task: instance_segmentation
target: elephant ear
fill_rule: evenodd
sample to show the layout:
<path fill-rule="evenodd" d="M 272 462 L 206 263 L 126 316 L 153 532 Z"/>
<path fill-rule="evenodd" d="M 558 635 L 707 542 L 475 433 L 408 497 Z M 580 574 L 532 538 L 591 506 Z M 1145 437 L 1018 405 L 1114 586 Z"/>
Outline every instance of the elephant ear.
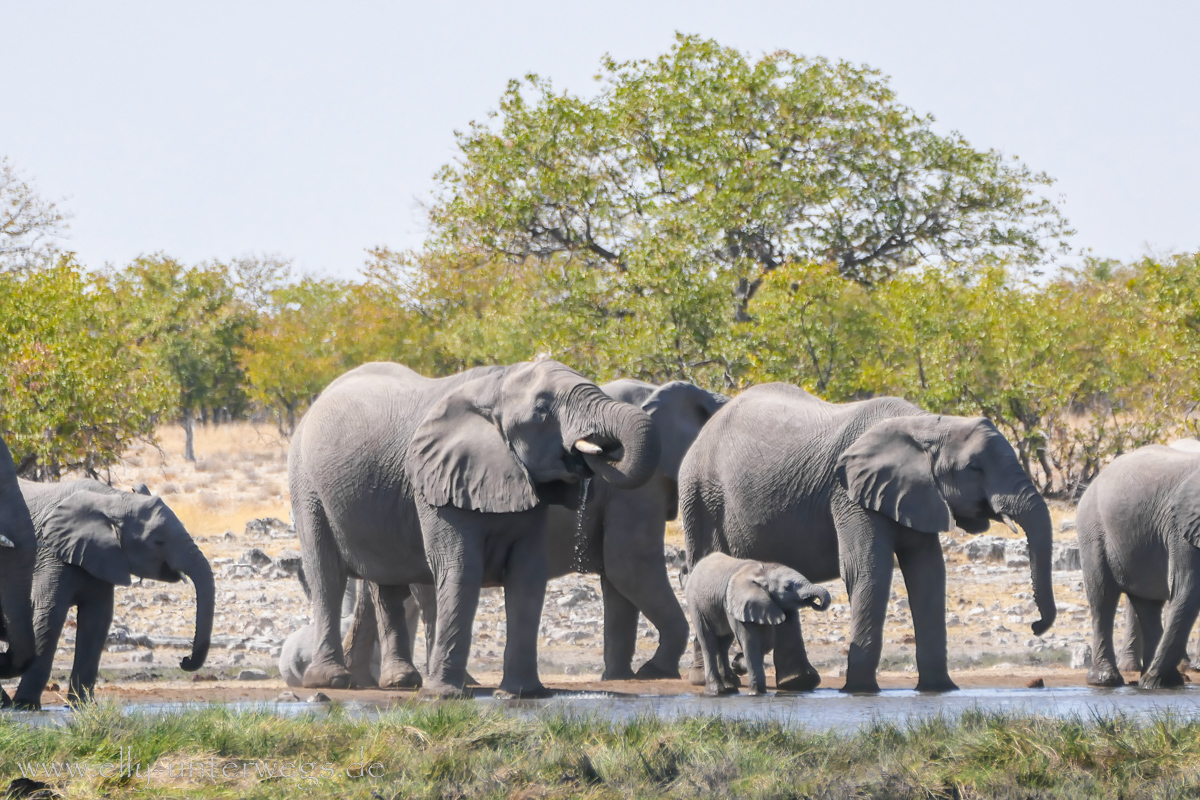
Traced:
<path fill-rule="evenodd" d="M 659 471 L 673 481 L 677 481 L 680 467 L 684 457 L 705 424 L 729 400 L 725 396 L 709 392 L 685 381 L 673 381 L 663 385 L 653 392 L 640 406 L 650 415 L 658 431 L 661 444 Z"/>
<path fill-rule="evenodd" d="M 727 587 L 726 594 L 726 606 L 734 618 L 742 622 L 773 625 L 781 624 L 786 619 L 786 612 L 775 600 L 765 586 L 766 576 L 763 566 L 756 563 L 746 565 L 735 572 Z"/>
<path fill-rule="evenodd" d="M 1185 540 L 1193 546 L 1200 547 L 1200 470 L 1196 470 L 1186 477 L 1172 493 L 1170 497 L 1171 512 L 1177 528 Z"/>
<path fill-rule="evenodd" d="M 511 449 L 489 412 L 474 397 L 482 379 L 464 384 L 434 406 L 416 431 L 408 449 L 407 468 L 414 490 L 424 501 L 434 506 L 453 506 L 461 509 L 492 513 L 516 512 L 530 509 L 538 505 L 538 498 L 530 475 Z"/>
<path fill-rule="evenodd" d="M 840 457 L 837 466 L 838 479 L 854 501 L 865 508 L 881 513 L 907 527 L 926 533 L 937 533 L 953 530 L 955 523 L 950 508 L 934 481 L 930 453 L 914 435 L 921 423 L 912 417 L 901 417 L 882 421 L 867 429 Z"/>
<path fill-rule="evenodd" d="M 39 545 L 47 548 L 63 562 L 80 567 L 96 578 L 115 585 L 131 585 L 131 575 L 128 560 L 122 548 L 120 538 L 120 521 L 123 517 L 112 496 L 96 492 L 77 491 L 64 499 L 54 508 L 38 531 Z"/>

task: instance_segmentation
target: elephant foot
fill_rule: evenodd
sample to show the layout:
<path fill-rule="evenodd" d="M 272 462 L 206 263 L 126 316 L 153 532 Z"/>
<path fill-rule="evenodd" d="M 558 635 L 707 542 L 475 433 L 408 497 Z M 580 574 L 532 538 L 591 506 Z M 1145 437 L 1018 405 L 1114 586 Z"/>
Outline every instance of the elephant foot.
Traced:
<path fill-rule="evenodd" d="M 880 691 L 877 680 L 873 676 L 869 679 L 864 679 L 852 680 L 848 677 L 846 683 L 840 691 L 844 693 L 857 694 L 878 694 Z"/>
<path fill-rule="evenodd" d="M 1169 669 L 1157 674 L 1147 673 L 1142 675 L 1139 684 L 1139 688 L 1150 689 L 1165 689 L 1178 688 L 1183 686 L 1185 682 L 1182 674 L 1174 669 Z"/>
<path fill-rule="evenodd" d="M 776 689 L 792 692 L 805 692 L 815 690 L 821 684 L 821 676 L 816 670 L 811 668 L 798 674 L 783 676 L 776 675 Z"/>
<path fill-rule="evenodd" d="M 929 692 L 934 693 L 955 691 L 959 688 L 947 675 L 932 679 L 919 678 L 916 690 L 919 692 Z"/>
<path fill-rule="evenodd" d="M 539 682 L 535 684 L 527 687 L 508 688 L 503 684 L 493 692 L 494 699 L 503 700 L 542 699 L 551 697 L 551 692 Z"/>
<path fill-rule="evenodd" d="M 680 678 L 680 673 L 678 669 L 665 669 L 656 664 L 651 660 L 642 665 L 635 674 L 636 680 L 668 680 Z"/>
<path fill-rule="evenodd" d="M 714 684 L 706 684 L 705 689 L 705 695 L 713 697 L 737 694 L 739 690 L 737 686 L 713 683 Z"/>
<path fill-rule="evenodd" d="M 12 700 L 11 707 L 13 710 L 26 711 L 41 711 L 41 706 L 40 699 L 26 699 L 18 695 Z"/>
<path fill-rule="evenodd" d="M 689 669 L 688 678 L 690 685 L 697 686 L 703 686 L 706 682 L 705 675 L 703 667 L 694 666 Z"/>
<path fill-rule="evenodd" d="M 1087 675 L 1086 681 L 1088 685 L 1100 687 L 1119 687 L 1125 685 L 1124 679 L 1120 673 L 1110 667 L 1102 665 L 1094 665 Z"/>
<path fill-rule="evenodd" d="M 419 699 L 430 700 L 455 699 L 468 699 L 474 696 L 465 690 L 465 688 L 444 683 L 436 682 L 430 682 L 424 684 L 415 696 Z"/>
<path fill-rule="evenodd" d="M 380 688 L 387 689 L 418 689 L 422 687 L 422 675 L 411 665 L 401 664 L 389 665 L 381 671 L 379 683 Z"/>
<path fill-rule="evenodd" d="M 303 675 L 302 684 L 303 688 L 322 688 L 349 689 L 353 682 L 351 674 L 343 667 L 337 664 L 321 665 L 310 664 Z"/>
<path fill-rule="evenodd" d="M 606 668 L 601 677 L 601 681 L 623 681 L 636 679 L 636 675 L 629 666 L 616 668 Z"/>
<path fill-rule="evenodd" d="M 469 673 L 469 672 L 465 673 L 464 684 L 466 686 L 481 686 L 482 684 L 476 679 Z"/>

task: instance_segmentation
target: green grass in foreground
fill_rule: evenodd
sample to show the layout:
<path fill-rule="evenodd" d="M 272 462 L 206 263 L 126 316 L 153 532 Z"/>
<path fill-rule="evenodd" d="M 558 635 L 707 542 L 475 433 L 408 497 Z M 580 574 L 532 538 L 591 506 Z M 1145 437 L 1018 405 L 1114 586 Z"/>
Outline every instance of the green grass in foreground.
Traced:
<path fill-rule="evenodd" d="M 1200 797 L 1200 723 L 1168 717 L 1143 725 L 1124 718 L 1060 720 L 970 712 L 956 719 L 935 718 L 903 726 L 883 722 L 851 735 L 796 731 L 775 725 L 697 718 L 669 723 L 646 718 L 623 724 L 551 716 L 519 718 L 465 701 L 406 706 L 372 721 L 354 719 L 334 707 L 329 716 L 286 719 L 263 713 L 236 712 L 217 706 L 165 716 L 125 716 L 118 707 L 101 705 L 79 712 L 62 728 L 32 728 L 0 715 L 0 793 L 21 773 L 21 764 L 56 764 L 62 776 L 36 775 L 69 797 L 336 797 L 340 798 L 475 797 L 704 797 L 933 798 Z M 66 763 L 77 773 L 66 778 Z"/>

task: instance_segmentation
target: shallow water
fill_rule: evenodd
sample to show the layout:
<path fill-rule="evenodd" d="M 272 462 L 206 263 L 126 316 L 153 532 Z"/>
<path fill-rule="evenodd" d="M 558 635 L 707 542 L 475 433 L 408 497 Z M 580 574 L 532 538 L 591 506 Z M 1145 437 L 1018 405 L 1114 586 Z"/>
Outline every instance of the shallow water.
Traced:
<path fill-rule="evenodd" d="M 1200 717 L 1200 686 L 1175 690 L 1149 691 L 1135 688 L 1101 689 L 1086 687 L 1031 689 L 968 689 L 942 694 L 923 694 L 910 690 L 886 690 L 876 695 L 847 695 L 830 688 L 802 694 L 710 698 L 697 695 L 620 697 L 601 693 L 564 693 L 546 700 L 503 701 L 482 697 L 477 700 L 481 707 L 501 709 L 517 715 L 555 715 L 603 720 L 619 723 L 646 716 L 669 720 L 685 717 L 720 717 L 745 721 L 771 721 L 788 727 L 849 732 L 880 722 L 904 724 L 939 715 L 954 717 L 968 710 L 1086 719 L 1119 716 L 1146 722 L 1168 715 L 1184 720 Z M 231 710 L 267 712 L 284 717 L 327 713 L 329 706 L 302 703 L 248 702 L 225 704 Z M 40 712 L 7 712 L 6 717 L 34 726 L 63 725 L 73 713 L 66 707 L 50 707 Z M 126 713 L 167 714 L 203 707 L 207 704 L 130 704 Z M 352 702 L 340 704 L 345 713 L 355 717 L 375 718 L 386 712 L 389 707 Z"/>

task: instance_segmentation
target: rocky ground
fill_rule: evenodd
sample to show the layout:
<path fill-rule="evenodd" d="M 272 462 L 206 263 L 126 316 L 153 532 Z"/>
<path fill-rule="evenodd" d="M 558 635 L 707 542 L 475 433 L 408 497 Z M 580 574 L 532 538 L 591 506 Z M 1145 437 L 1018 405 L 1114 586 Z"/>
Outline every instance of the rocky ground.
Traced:
<path fill-rule="evenodd" d="M 102 680 L 129 686 L 152 680 L 168 693 L 168 682 L 195 680 L 195 690 L 216 686 L 212 681 L 269 681 L 262 690 L 279 692 L 276 658 L 285 636 L 310 620 L 309 608 L 294 574 L 299 562 L 298 543 L 287 522 L 286 442 L 270 428 L 240 424 L 197 430 L 197 462 L 182 459 L 182 437 L 175 429 L 163 429 L 158 447 L 136 447 L 110 476 L 115 486 L 128 487 L 143 481 L 178 513 L 215 567 L 218 605 L 212 650 L 205 668 L 192 677 L 177 669 L 193 631 L 195 604 L 189 586 L 146 581 L 118 590 L 109 648 L 102 665 Z M 1023 668 L 1082 667 L 1087 663 L 1090 623 L 1074 539 L 1072 508 L 1053 509 L 1057 527 L 1054 578 L 1059 617 L 1052 631 L 1038 639 L 1028 629 L 1036 619 L 1024 542 L 1000 524 L 979 538 L 958 532 L 942 537 L 947 559 L 949 656 L 957 680 L 976 672 L 985 683 L 1001 674 L 1023 674 Z M 603 614 L 597 577 L 573 574 L 553 581 L 548 588 L 539 647 L 543 677 L 548 681 L 584 682 L 596 679 L 602 669 Z M 838 580 L 827 584 L 834 602 L 826 613 L 805 612 L 802 619 L 810 656 L 829 684 L 836 686 L 844 664 L 849 632 L 849 611 L 843 586 Z M 478 675 L 499 674 L 504 646 L 504 604 L 501 589 L 484 589 L 477 619 L 470 668 Z M 886 624 L 883 668 L 900 678 L 914 671 L 914 639 L 903 580 L 897 570 Z M 679 529 L 671 526 L 664 555 L 678 596 L 682 540 Z M 60 644 L 53 681 L 64 685 L 73 649 L 73 617 Z M 643 620 L 639 623 L 638 660 L 649 658 L 656 644 L 656 631 Z M 417 653 L 424 653 L 423 638 L 418 637 Z"/>

